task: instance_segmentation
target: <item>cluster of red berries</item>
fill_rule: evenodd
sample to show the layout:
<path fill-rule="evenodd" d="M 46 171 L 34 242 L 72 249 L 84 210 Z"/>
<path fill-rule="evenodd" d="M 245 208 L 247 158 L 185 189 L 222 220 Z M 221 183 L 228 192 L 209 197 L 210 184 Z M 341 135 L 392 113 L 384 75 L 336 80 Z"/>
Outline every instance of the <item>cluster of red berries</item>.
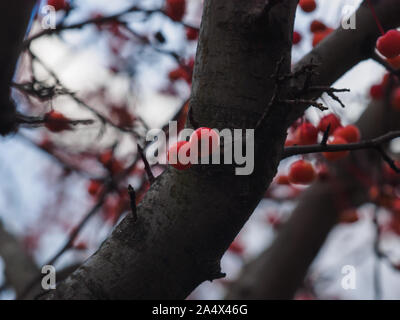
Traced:
<path fill-rule="evenodd" d="M 183 162 L 180 156 L 181 154 L 185 154 L 188 160 L 189 160 L 192 155 L 191 152 L 196 152 L 196 156 L 200 157 L 200 158 L 209 156 L 218 150 L 219 146 L 219 137 L 218 133 L 214 130 L 206 127 L 202 127 L 195 130 L 190 137 L 189 141 L 179 141 L 171 146 L 168 150 L 167 156 L 167 160 L 170 165 L 179 170 L 185 170 L 191 167 L 192 163 L 189 161 L 186 163 Z M 206 144 L 208 138 L 208 150 L 203 148 Z M 196 145 L 193 149 L 192 147 L 196 144 Z"/>
<path fill-rule="evenodd" d="M 370 94 L 371 98 L 375 100 L 379 100 L 383 98 L 388 93 L 391 95 L 391 104 L 394 109 L 400 111 L 400 82 L 397 76 L 387 73 L 383 78 L 382 82 L 378 84 L 372 85 L 370 89 Z M 389 88 L 392 92 L 388 92 Z M 389 85 L 390 81 L 392 83 Z"/>
<path fill-rule="evenodd" d="M 165 11 L 166 15 L 170 17 L 172 20 L 177 21 L 181 21 L 185 13 L 186 7 L 186 0 L 167 0 L 166 2 Z"/>
<path fill-rule="evenodd" d="M 333 145 L 353 143 L 360 141 L 361 135 L 359 129 L 354 125 L 342 126 L 338 117 L 333 114 L 328 114 L 321 119 L 317 127 L 308 122 L 300 124 L 294 131 L 292 139 L 288 139 L 285 145 L 287 146 L 300 145 L 310 145 L 318 143 L 318 133 L 325 133 L 329 126 L 330 137 L 328 141 L 328 145 Z M 279 184 L 286 184 L 290 183 L 297 184 L 310 184 L 318 175 L 311 163 L 304 160 L 300 160 L 293 163 L 290 168 L 288 176 L 279 176 L 276 181 Z M 322 152 L 323 156 L 328 160 L 333 161 L 346 157 L 350 151 L 338 151 L 336 152 Z"/>
<path fill-rule="evenodd" d="M 47 3 L 49 5 L 54 7 L 56 11 L 67 10 L 69 9 L 69 3 L 65 0 L 48 0 Z"/>

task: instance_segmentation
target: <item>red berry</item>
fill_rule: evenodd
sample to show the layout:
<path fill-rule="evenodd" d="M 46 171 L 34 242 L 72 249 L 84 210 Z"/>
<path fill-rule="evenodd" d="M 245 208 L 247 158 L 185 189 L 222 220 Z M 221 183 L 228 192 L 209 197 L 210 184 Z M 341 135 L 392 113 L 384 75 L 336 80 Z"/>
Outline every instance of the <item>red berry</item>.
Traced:
<path fill-rule="evenodd" d="M 59 112 L 53 110 L 45 114 L 44 118 L 45 122 L 45 127 L 49 130 L 53 132 L 60 132 L 66 130 L 71 130 L 70 121 L 69 119 Z"/>
<path fill-rule="evenodd" d="M 400 69 L 400 55 L 397 56 L 393 58 L 388 58 L 387 61 L 392 67 L 396 69 Z"/>
<path fill-rule="evenodd" d="M 316 9 L 317 5 L 315 0 L 300 0 L 299 5 L 303 11 L 308 13 L 312 12 Z"/>
<path fill-rule="evenodd" d="M 375 100 L 379 100 L 383 98 L 384 94 L 384 86 L 382 84 L 379 84 L 371 86 L 370 90 L 370 94 L 371 98 Z"/>
<path fill-rule="evenodd" d="M 326 165 L 321 165 L 318 169 L 317 175 L 318 173 L 318 178 L 323 181 L 326 180 L 328 180 L 331 176 L 329 169 Z"/>
<path fill-rule="evenodd" d="M 285 147 L 288 147 L 296 145 L 296 141 L 293 139 L 286 139 L 285 143 Z"/>
<path fill-rule="evenodd" d="M 359 130 L 356 126 L 352 125 L 347 125 L 349 126 L 342 127 L 335 130 L 334 135 L 336 137 L 340 137 L 344 139 L 349 143 L 355 143 L 359 141 L 360 141 L 361 135 Z"/>
<path fill-rule="evenodd" d="M 311 24 L 310 25 L 310 31 L 313 33 L 323 31 L 327 28 L 325 24 L 322 22 L 318 20 L 313 20 Z"/>
<path fill-rule="evenodd" d="M 316 144 L 317 142 L 318 136 L 318 132 L 317 128 L 310 123 L 303 123 L 296 129 L 295 136 L 296 141 L 298 145 L 307 145 Z"/>
<path fill-rule="evenodd" d="M 399 55 L 400 53 L 400 31 L 393 29 L 387 32 L 382 36 L 378 38 L 377 43 L 376 45 L 378 50 L 381 54 L 387 58 L 393 58 Z"/>
<path fill-rule="evenodd" d="M 100 182 L 97 180 L 91 180 L 88 186 L 88 193 L 93 196 L 97 195 L 102 186 L 101 182 Z"/>
<path fill-rule="evenodd" d="M 68 8 L 68 4 L 66 0 L 48 0 L 47 4 L 54 7 L 56 11 L 63 10 L 67 10 Z"/>
<path fill-rule="evenodd" d="M 293 34 L 293 45 L 296 45 L 300 43 L 302 39 L 302 37 L 300 33 L 296 31 L 294 31 Z"/>
<path fill-rule="evenodd" d="M 112 160 L 113 156 L 113 151 L 111 150 L 107 150 L 100 155 L 99 160 L 104 166 L 106 166 L 110 164 Z"/>
<path fill-rule="evenodd" d="M 179 141 L 170 147 L 167 154 L 167 159 L 168 163 L 178 170 L 185 170 L 191 167 L 192 165 L 190 161 L 186 164 L 183 163 L 183 161 L 180 161 L 183 156 L 181 148 L 183 147 L 187 148 L 186 151 L 186 157 L 190 158 L 190 146 L 189 142 L 185 141 Z"/>
<path fill-rule="evenodd" d="M 183 67 L 181 66 L 173 70 L 169 73 L 169 79 L 172 81 L 176 81 L 180 79 L 182 79 L 188 82 L 191 82 L 191 74 Z"/>
<path fill-rule="evenodd" d="M 228 249 L 231 252 L 238 255 L 242 255 L 245 249 L 241 242 L 240 242 L 237 240 L 236 240 L 232 242 Z"/>
<path fill-rule="evenodd" d="M 186 30 L 186 36 L 188 40 L 197 40 L 197 39 L 199 35 L 199 31 L 196 29 L 191 27 L 187 27 Z"/>
<path fill-rule="evenodd" d="M 186 7 L 186 0 L 167 0 L 166 3 L 165 13 L 173 20 L 176 21 L 181 21 L 185 13 Z"/>
<path fill-rule="evenodd" d="M 323 156 L 328 160 L 333 161 L 338 160 L 345 157 L 349 154 L 349 151 L 338 151 L 336 152 L 323 152 Z M 347 144 L 348 142 L 344 139 L 341 137 L 338 136 L 334 137 L 332 141 L 328 142 L 328 145 L 336 145 Z"/>
<path fill-rule="evenodd" d="M 321 118 L 321 119 L 317 127 L 320 132 L 325 133 L 330 123 L 330 134 L 334 132 L 337 128 L 341 127 L 341 123 L 339 118 L 336 115 L 332 114 L 328 114 Z"/>
<path fill-rule="evenodd" d="M 294 184 L 304 184 L 302 185 L 310 184 L 316 177 L 316 173 L 314 168 L 311 163 L 308 162 L 304 160 L 298 160 L 292 164 L 290 168 L 288 177 L 290 182 Z"/>
<path fill-rule="evenodd" d="M 220 141 L 220 137 L 218 133 L 214 130 L 206 127 L 202 127 L 195 130 L 192 134 L 189 141 L 192 145 L 197 143 L 198 149 L 198 155 L 201 157 L 207 157 L 215 152 L 219 149 Z M 208 142 L 208 148 L 207 144 Z"/>
<path fill-rule="evenodd" d="M 400 88 L 396 88 L 398 89 L 395 89 L 392 95 L 392 107 L 396 110 L 400 111 Z"/>
<path fill-rule="evenodd" d="M 276 178 L 276 183 L 279 185 L 289 185 L 290 183 L 288 176 L 284 175 L 281 175 Z"/>
<path fill-rule="evenodd" d="M 73 247 L 75 248 L 73 249 L 80 250 L 87 250 L 88 248 L 87 244 L 84 242 L 80 242 L 76 244 L 75 243 Z"/>
<path fill-rule="evenodd" d="M 329 35 L 335 30 L 331 28 L 326 28 L 325 30 L 316 32 L 314 34 L 312 45 L 314 47 L 316 46 Z"/>
<path fill-rule="evenodd" d="M 339 223 L 343 223 L 348 224 L 356 222 L 359 220 L 359 216 L 357 210 L 353 209 L 349 209 L 344 211 L 339 214 Z"/>

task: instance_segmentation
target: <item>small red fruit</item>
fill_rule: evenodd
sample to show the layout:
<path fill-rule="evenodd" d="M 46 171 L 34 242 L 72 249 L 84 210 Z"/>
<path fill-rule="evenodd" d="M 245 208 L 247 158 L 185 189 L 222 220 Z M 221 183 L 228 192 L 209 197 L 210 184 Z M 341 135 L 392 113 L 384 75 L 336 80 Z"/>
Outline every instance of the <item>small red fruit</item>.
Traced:
<path fill-rule="evenodd" d="M 186 36 L 188 40 L 197 40 L 197 39 L 199 35 L 199 33 L 198 29 L 196 29 L 191 27 L 187 27 L 186 30 Z"/>
<path fill-rule="evenodd" d="M 191 75 L 187 69 L 181 66 L 171 71 L 168 76 L 171 81 L 176 81 L 180 79 L 182 79 L 188 82 L 192 81 L 191 80 Z"/>
<path fill-rule="evenodd" d="M 48 0 L 47 4 L 54 7 L 56 11 L 65 10 L 69 9 L 68 8 L 68 4 L 66 0 Z"/>
<path fill-rule="evenodd" d="M 392 107 L 396 110 L 400 111 L 400 88 L 398 88 L 394 90 L 392 97 Z"/>
<path fill-rule="evenodd" d="M 181 158 L 183 157 L 181 148 L 183 147 L 187 148 L 186 155 L 187 158 L 191 157 L 190 156 L 190 146 L 189 142 L 185 141 L 178 141 L 178 142 L 171 146 L 168 151 L 167 155 L 167 159 L 168 163 L 178 170 L 185 170 L 191 167 L 192 165 L 189 160 L 188 164 L 184 164 Z"/>
<path fill-rule="evenodd" d="M 316 173 L 314 168 L 311 163 L 308 162 L 304 160 L 298 160 L 292 164 L 290 168 L 288 177 L 290 182 L 294 184 L 301 184 L 306 185 L 311 183 L 316 177 Z"/>
<path fill-rule="evenodd" d="M 181 21 L 185 13 L 186 7 L 186 0 L 167 0 L 166 3 L 165 13 L 173 20 L 176 21 Z"/>
<path fill-rule="evenodd" d="M 331 178 L 331 176 L 329 168 L 325 165 L 321 165 L 318 169 L 317 175 L 318 173 L 318 179 L 322 180 L 323 181 L 327 180 Z"/>
<path fill-rule="evenodd" d="M 315 0 L 300 0 L 299 5 L 303 11 L 308 13 L 312 12 L 316 9 L 317 5 Z"/>
<path fill-rule="evenodd" d="M 88 186 L 88 193 L 93 196 L 97 195 L 102 186 L 101 182 L 100 182 L 97 180 L 91 180 Z"/>
<path fill-rule="evenodd" d="M 396 69 L 400 69 L 400 55 L 397 56 L 393 58 L 388 58 L 387 61 L 392 67 Z"/>
<path fill-rule="evenodd" d="M 314 47 L 316 46 L 329 35 L 335 30 L 331 28 L 326 28 L 325 30 L 316 32 L 314 34 L 312 45 Z"/>
<path fill-rule="evenodd" d="M 53 110 L 45 114 L 44 118 L 45 122 L 45 127 L 49 130 L 53 132 L 60 132 L 66 130 L 71 130 L 70 121 L 69 119 L 59 112 Z"/>
<path fill-rule="evenodd" d="M 239 240 L 234 240 L 229 247 L 228 250 L 229 251 L 233 253 L 238 255 L 242 255 L 243 254 L 245 249 L 241 242 L 237 241 Z"/>
<path fill-rule="evenodd" d="M 198 152 L 197 152 L 200 157 L 204 157 L 208 156 L 212 154 L 218 150 L 220 145 L 220 137 L 218 133 L 214 130 L 206 127 L 200 127 L 193 132 L 189 140 L 190 144 L 197 144 L 198 148 Z"/>
<path fill-rule="evenodd" d="M 100 155 L 99 160 L 104 166 L 108 166 L 111 162 L 113 158 L 113 151 L 111 150 L 106 150 Z"/>
<path fill-rule="evenodd" d="M 328 114 L 321 118 L 321 119 L 317 127 L 320 132 L 325 133 L 329 125 L 330 125 L 330 134 L 334 132 L 337 128 L 341 127 L 341 123 L 339 118 L 336 115 L 332 114 Z"/>
<path fill-rule="evenodd" d="M 286 139 L 285 143 L 285 147 L 288 147 L 296 145 L 296 141 L 292 139 Z"/>
<path fill-rule="evenodd" d="M 370 90 L 370 94 L 371 98 L 375 100 L 379 100 L 383 98 L 384 94 L 384 88 L 382 84 L 379 84 L 371 86 Z"/>
<path fill-rule="evenodd" d="M 352 125 L 347 125 L 349 126 L 342 127 L 335 130 L 334 135 L 336 137 L 340 137 L 344 139 L 349 143 L 355 143 L 359 141 L 360 141 L 361 135 L 359 130 L 356 126 Z"/>
<path fill-rule="evenodd" d="M 313 20 L 311 24 L 310 25 L 310 31 L 313 33 L 323 31 L 327 28 L 325 24 L 322 22 L 318 20 Z"/>
<path fill-rule="evenodd" d="M 353 209 L 349 209 L 344 211 L 339 214 L 339 223 L 350 224 L 358 221 L 359 220 L 359 216 L 357 210 Z"/>
<path fill-rule="evenodd" d="M 349 151 L 339 151 L 335 152 L 324 152 L 322 153 L 325 158 L 330 161 L 335 161 L 341 159 L 345 157 L 349 154 Z M 339 136 L 335 136 L 332 141 L 328 142 L 328 145 L 337 145 L 346 144 L 348 143 L 346 140 Z"/>
<path fill-rule="evenodd" d="M 295 31 L 293 33 L 293 45 L 296 45 L 300 43 L 302 39 L 302 35 L 299 32 Z"/>
<path fill-rule="evenodd" d="M 288 176 L 284 175 L 281 175 L 276 178 L 276 183 L 279 185 L 289 185 L 290 183 Z"/>
<path fill-rule="evenodd" d="M 387 32 L 382 36 L 378 38 L 376 46 L 378 50 L 381 54 L 387 58 L 393 58 L 399 55 L 400 53 L 400 31 L 396 30 L 397 29 L 392 29 Z"/>
<path fill-rule="evenodd" d="M 295 135 L 297 144 L 302 145 L 309 145 L 316 144 L 317 142 L 318 136 L 318 132 L 317 128 L 310 123 L 302 123 L 296 130 Z"/>

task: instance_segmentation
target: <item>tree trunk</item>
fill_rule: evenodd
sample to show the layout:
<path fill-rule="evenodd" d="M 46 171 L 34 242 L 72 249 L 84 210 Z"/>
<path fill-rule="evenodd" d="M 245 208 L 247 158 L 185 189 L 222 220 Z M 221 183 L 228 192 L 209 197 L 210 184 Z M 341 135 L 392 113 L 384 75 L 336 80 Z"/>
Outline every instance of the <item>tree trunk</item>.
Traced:
<path fill-rule="evenodd" d="M 276 83 L 271 77 L 276 70 L 278 62 L 282 61 L 280 70 L 282 74 L 289 74 L 292 31 L 297 0 L 281 0 L 270 10 L 264 11 L 267 0 L 206 0 L 195 67 L 191 104 L 193 118 L 201 125 L 219 128 L 253 128 L 268 106 L 267 116 L 256 136 L 255 147 L 255 171 L 249 176 L 235 176 L 232 166 L 197 166 L 182 173 L 170 168 L 155 182 L 138 208 L 139 220 L 135 223 L 130 215 L 125 218 L 95 254 L 55 290 L 43 298 L 50 299 L 183 299 L 202 282 L 220 277 L 220 258 L 257 205 L 273 177 L 280 159 L 288 125 L 308 107 L 277 104 L 269 105 Z M 346 39 L 345 48 L 350 48 L 348 61 L 342 68 L 340 57 L 336 62 L 324 55 L 333 55 L 342 41 L 335 35 L 326 41 L 334 50 L 326 51 L 317 48 L 318 62 L 326 65 L 319 67 L 321 84 L 329 85 L 352 66 L 367 56 L 353 49 L 356 40 L 372 45 L 370 38 L 376 39 L 379 30 L 372 29 L 373 19 L 370 14 L 361 20 L 363 38 L 354 32 L 350 34 L 339 32 Z M 377 8 L 381 18 L 391 20 L 393 11 L 400 12 L 396 0 L 381 1 L 388 6 L 389 14 Z M 278 98 L 293 98 L 292 88 L 282 88 Z M 367 14 L 365 8 L 361 8 L 360 14 Z"/>

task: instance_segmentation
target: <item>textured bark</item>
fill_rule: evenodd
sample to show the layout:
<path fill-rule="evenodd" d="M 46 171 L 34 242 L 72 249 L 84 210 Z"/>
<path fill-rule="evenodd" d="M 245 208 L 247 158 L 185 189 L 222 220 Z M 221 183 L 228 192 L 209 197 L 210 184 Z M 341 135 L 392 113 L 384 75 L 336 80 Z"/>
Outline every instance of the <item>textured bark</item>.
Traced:
<path fill-rule="evenodd" d="M 5 276 L 7 284 L 15 290 L 17 296 L 25 290 L 27 283 L 40 272 L 32 258 L 26 253 L 18 240 L 12 235 L 4 229 L 0 222 L 0 256 L 3 260 L 5 267 Z"/>
<path fill-rule="evenodd" d="M 61 299 L 143 299 L 148 298 L 183 299 L 196 287 L 205 280 L 211 280 L 220 276 L 220 258 L 248 218 L 260 200 L 276 171 L 286 134 L 283 125 L 289 109 L 273 106 L 265 125 L 256 140 L 256 160 L 254 173 L 249 176 L 235 176 L 232 166 L 201 166 L 182 172 L 170 169 L 157 179 L 138 208 L 138 220 L 135 224 L 131 216 L 126 217 L 95 255 L 46 298 Z M 207 0 L 205 5 L 195 69 L 191 105 L 196 122 L 210 127 L 225 128 L 253 128 L 265 109 L 273 93 L 273 75 L 277 62 L 284 56 L 282 72 L 289 73 L 292 30 L 297 1 L 285 1 L 275 6 L 267 17 L 260 14 L 265 1 L 257 0 L 246 1 L 230 0 L 223 1 Z"/>
<path fill-rule="evenodd" d="M 287 126 L 305 109 L 273 104 L 270 108 L 262 130 L 256 135 L 255 158 L 255 171 L 251 176 L 236 177 L 231 166 L 198 166 L 182 173 L 170 168 L 155 182 L 138 209 L 139 219 L 135 224 L 131 216 L 126 217 L 101 247 L 97 253 L 45 298 L 50 299 L 107 299 L 184 298 L 201 282 L 214 279 L 220 276 L 220 258 L 255 208 L 275 174 L 286 135 Z M 206 0 L 195 67 L 191 106 L 195 120 L 201 125 L 219 128 L 252 128 L 260 117 L 274 92 L 274 81 L 271 77 L 279 60 L 284 57 L 281 72 L 288 73 L 290 66 L 290 47 L 296 0 L 280 1 L 267 16 L 261 14 L 265 0 L 228 0 L 224 1 Z M 351 57 L 348 63 L 320 56 L 320 61 L 325 64 L 326 69 L 320 68 L 322 75 L 314 82 L 328 85 L 366 56 L 353 48 L 348 53 Z M 327 41 L 330 46 L 341 44 L 340 36 Z M 377 33 L 368 26 L 367 35 L 376 38 Z M 352 37 L 342 32 L 342 37 L 358 40 L 354 32 Z M 318 49 L 319 54 L 331 54 L 339 48 L 328 52 Z M 393 0 L 387 0 L 386 3 L 395 7 Z M 291 96 L 284 89 L 282 95 Z"/>
<path fill-rule="evenodd" d="M 10 85 L 21 49 L 22 42 L 27 28 L 33 7 L 36 1 L 34 0 L 16 0 L 12 1 L 0 1 L 0 10 L 3 14 L 0 24 L 0 40 L 2 44 L 0 48 L 0 129 L 0 135 L 6 135 L 13 131 L 16 127 L 16 122 L 15 120 L 16 112 L 14 103 L 10 99 Z"/>
<path fill-rule="evenodd" d="M 344 208 L 340 200 L 344 198 L 347 205 L 357 206 L 368 201 L 368 189 L 349 171 L 345 169 L 350 166 L 355 166 L 372 176 L 374 168 L 379 169 L 380 157 L 375 151 L 358 151 L 349 158 L 330 167 L 335 173 L 335 179 L 323 182 L 317 182 L 302 195 L 291 217 L 282 229 L 271 246 L 244 267 L 238 279 L 232 284 L 225 299 L 292 299 L 305 278 L 308 269 L 324 242 L 329 233 L 336 224 L 339 214 Z M 400 117 L 399 113 L 385 107 L 382 101 L 378 102 L 374 101 L 362 115 L 357 124 L 362 133 L 363 139 L 369 139 L 399 128 L 400 122 Z"/>

